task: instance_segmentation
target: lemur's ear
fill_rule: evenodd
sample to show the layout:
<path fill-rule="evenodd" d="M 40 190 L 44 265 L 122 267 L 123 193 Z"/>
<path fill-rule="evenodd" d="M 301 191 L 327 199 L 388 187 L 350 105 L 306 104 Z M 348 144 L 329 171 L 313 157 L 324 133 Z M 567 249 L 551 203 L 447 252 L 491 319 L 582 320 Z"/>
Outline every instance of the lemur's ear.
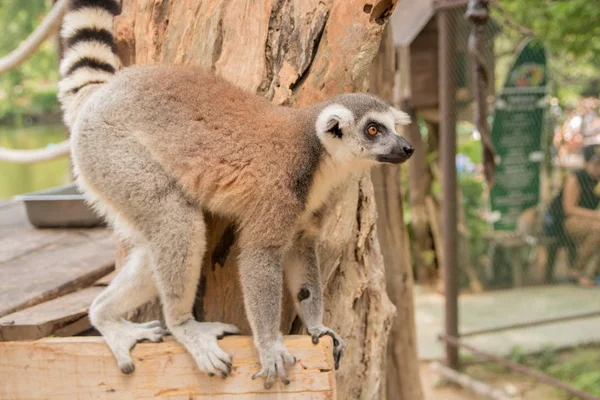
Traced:
<path fill-rule="evenodd" d="M 318 117 L 316 125 L 317 131 L 320 135 L 327 134 L 337 138 L 343 138 L 343 128 L 353 123 L 354 118 L 350 110 L 338 104 L 333 104 L 322 110 Z"/>
<path fill-rule="evenodd" d="M 325 131 L 338 138 L 340 138 L 344 135 L 340 126 L 340 119 L 336 116 L 334 115 L 333 114 L 327 122 Z"/>
<path fill-rule="evenodd" d="M 408 114 L 393 107 L 390 107 L 390 111 L 392 112 L 394 119 L 396 125 L 407 125 L 411 123 L 411 118 Z"/>

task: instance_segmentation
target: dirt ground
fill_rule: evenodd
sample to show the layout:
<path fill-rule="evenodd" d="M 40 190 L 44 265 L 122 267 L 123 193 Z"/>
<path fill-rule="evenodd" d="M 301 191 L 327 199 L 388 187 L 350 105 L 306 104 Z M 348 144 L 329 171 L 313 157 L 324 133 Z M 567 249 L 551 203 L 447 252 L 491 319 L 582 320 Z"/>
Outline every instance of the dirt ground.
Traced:
<path fill-rule="evenodd" d="M 422 362 L 420 368 L 421 380 L 424 392 L 424 396 L 425 400 L 475 400 L 478 398 L 470 392 L 454 385 L 439 385 L 440 380 L 438 374 L 431 368 L 431 364 L 427 362 Z"/>
<path fill-rule="evenodd" d="M 549 386 L 538 382 L 534 379 L 518 374 L 507 372 L 501 369 L 496 370 L 479 366 L 472 366 L 467 368 L 466 374 L 484 383 L 504 392 L 507 396 L 521 400 L 565 400 L 570 398 L 568 396 Z M 421 377 L 424 393 L 425 400 L 478 400 L 482 398 L 475 395 L 472 391 L 465 389 L 453 384 L 442 384 L 439 375 L 431 368 L 431 364 L 427 362 L 422 362 L 420 367 Z"/>

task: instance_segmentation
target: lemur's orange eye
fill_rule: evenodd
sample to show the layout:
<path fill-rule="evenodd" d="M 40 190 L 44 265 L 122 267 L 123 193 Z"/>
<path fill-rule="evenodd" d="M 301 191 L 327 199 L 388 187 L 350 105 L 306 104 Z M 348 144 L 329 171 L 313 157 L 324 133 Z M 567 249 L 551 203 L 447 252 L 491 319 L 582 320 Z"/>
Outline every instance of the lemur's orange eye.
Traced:
<path fill-rule="evenodd" d="M 373 136 L 377 134 L 378 133 L 378 129 L 374 126 L 373 125 L 369 127 L 368 128 L 368 134 Z"/>

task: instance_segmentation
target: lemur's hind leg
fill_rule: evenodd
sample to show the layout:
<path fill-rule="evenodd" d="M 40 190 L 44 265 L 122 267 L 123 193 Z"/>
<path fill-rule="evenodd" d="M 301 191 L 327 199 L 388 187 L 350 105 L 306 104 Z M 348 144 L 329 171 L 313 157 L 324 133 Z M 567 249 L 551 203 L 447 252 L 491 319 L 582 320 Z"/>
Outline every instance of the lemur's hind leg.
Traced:
<path fill-rule="evenodd" d="M 217 340 L 226 334 L 240 333 L 237 327 L 229 324 L 217 323 L 200 323 L 193 318 L 192 311 L 201 270 L 201 262 L 206 248 L 205 231 L 205 224 L 201 210 L 195 205 L 189 203 L 178 191 L 173 191 L 164 197 L 151 218 L 147 216 L 145 229 L 146 235 L 150 241 L 154 260 L 154 272 L 163 307 L 166 322 L 170 331 L 194 358 L 199 368 L 212 376 L 216 373 L 225 379 L 231 371 L 231 357 L 219 347 Z"/>
<path fill-rule="evenodd" d="M 217 345 L 217 338 L 227 333 L 238 333 L 237 328 L 232 325 L 216 323 L 199 323 L 193 319 L 192 310 L 200 274 L 201 262 L 205 249 L 205 226 L 202 213 L 197 204 L 186 198 L 172 178 L 133 136 L 120 132 L 113 127 L 95 123 L 90 124 L 84 119 L 78 126 L 74 140 L 74 153 L 86 192 L 96 196 L 102 209 L 118 211 L 117 229 L 120 221 L 126 221 L 125 232 L 147 246 L 150 268 L 135 270 L 129 266 L 131 283 L 123 282 L 114 286 L 125 293 L 132 293 L 132 298 L 154 296 L 159 294 L 167 327 L 176 339 L 191 353 L 201 370 L 226 376 L 230 369 L 232 358 Z M 125 290 L 135 282 L 154 282 L 154 286 L 145 287 L 150 292 Z M 127 359 L 121 345 L 115 353 L 118 362 Z M 111 328 L 100 331 L 113 339 Z M 115 311 L 100 314 L 112 316 L 114 321 Z M 111 301 L 111 307 L 119 307 Z M 116 338 L 113 343 L 121 343 Z"/>
<path fill-rule="evenodd" d="M 126 313 L 139 307 L 158 296 L 150 267 L 150 256 L 149 249 L 145 246 L 139 245 L 133 248 L 124 266 L 112 282 L 94 301 L 90 308 L 90 319 L 94 327 L 101 333 L 112 352 L 121 371 L 127 374 L 133 372 L 134 365 L 130 355 L 130 351 L 138 341 L 147 340 L 155 342 L 160 341 L 165 332 L 159 321 L 155 321 L 139 324 L 128 321 L 122 318 Z"/>
<path fill-rule="evenodd" d="M 295 307 L 315 345 L 318 344 L 320 337 L 327 335 L 333 338 L 333 352 L 336 370 L 339 368 L 340 361 L 343 356 L 345 344 L 341 337 L 333 330 L 323 325 L 323 303 L 322 286 L 316 250 L 316 238 L 310 232 L 302 231 L 297 233 L 292 246 L 286 253 L 284 260 L 285 279 L 289 290 L 294 300 Z"/>

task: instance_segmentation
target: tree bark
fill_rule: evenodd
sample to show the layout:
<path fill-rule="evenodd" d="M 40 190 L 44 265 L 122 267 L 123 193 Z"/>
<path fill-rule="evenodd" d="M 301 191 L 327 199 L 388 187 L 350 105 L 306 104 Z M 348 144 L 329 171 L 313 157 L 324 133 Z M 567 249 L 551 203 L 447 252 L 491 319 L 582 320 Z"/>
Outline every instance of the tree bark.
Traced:
<path fill-rule="evenodd" d="M 388 352 L 386 374 L 386 393 L 389 400 L 418 400 L 423 399 L 417 354 L 413 296 L 413 281 L 408 233 L 404 225 L 400 171 L 400 166 L 383 165 L 371 171 L 378 213 L 377 229 L 384 259 L 388 294 L 397 310 L 393 323 Z M 391 28 L 388 24 L 385 30 L 378 54 L 370 69 L 370 91 L 392 103 L 394 86 L 389 83 L 394 81 L 396 70 L 396 53 Z"/>
<path fill-rule="evenodd" d="M 275 103 L 293 106 L 305 106 L 339 93 L 366 90 L 368 68 L 377 52 L 384 27 L 395 5 L 396 0 L 265 0 L 259 1 L 237 0 L 210 1 L 192 0 L 122 0 L 122 14 L 116 19 L 115 28 L 119 53 L 124 65 L 160 63 L 192 64 L 204 66 L 244 89 L 263 95 Z M 377 237 L 375 198 L 370 178 L 366 175 L 357 178 L 338 190 L 327 212 L 321 238 L 318 245 L 325 299 L 325 323 L 335 329 L 347 340 L 347 350 L 337 377 L 339 399 L 376 399 L 382 395 L 387 342 L 395 309 L 387 295 L 383 260 Z M 195 309 L 196 319 L 234 323 L 246 334 L 251 334 L 243 309 L 241 289 L 238 283 L 236 256 L 238 252 L 235 235 L 227 220 L 219 216 L 207 215 L 208 235 L 208 250 L 204 260 Z M 302 329 L 287 295 L 282 316 L 282 329 L 285 334 Z M 158 311 L 157 304 L 146 307 L 150 313 Z M 145 319 L 143 311 L 136 318 Z"/>

